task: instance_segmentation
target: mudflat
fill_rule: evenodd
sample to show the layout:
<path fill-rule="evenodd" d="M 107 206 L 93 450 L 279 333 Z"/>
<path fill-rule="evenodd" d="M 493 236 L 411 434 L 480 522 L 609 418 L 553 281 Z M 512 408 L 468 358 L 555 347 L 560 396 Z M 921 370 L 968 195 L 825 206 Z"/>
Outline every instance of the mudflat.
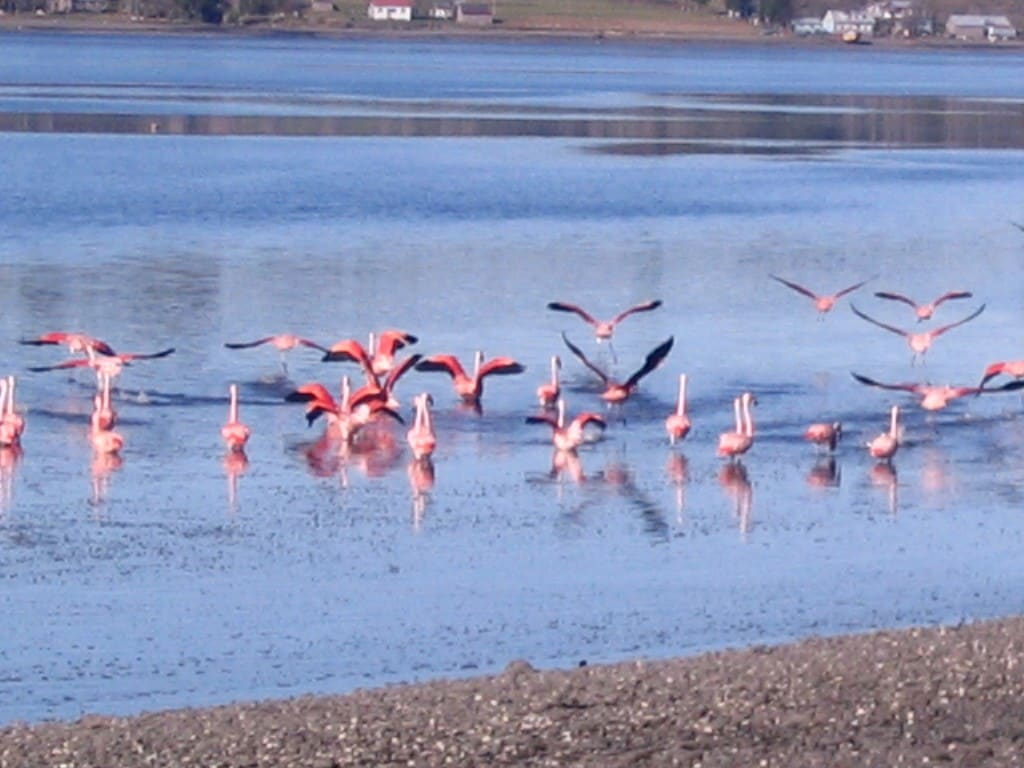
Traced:
<path fill-rule="evenodd" d="M 713 653 L 674 660 L 629 662 L 540 672 L 525 661 L 514 661 L 496 676 L 395 686 L 347 694 L 162 712 L 130 717 L 87 716 L 75 722 L 9 726 L 0 730 L 0 767 L 187 765 L 216 766 L 438 766 L 442 765 L 621 766 L 771 766 L 1024 765 L 1024 617 L 952 627 L 891 631 Z"/>

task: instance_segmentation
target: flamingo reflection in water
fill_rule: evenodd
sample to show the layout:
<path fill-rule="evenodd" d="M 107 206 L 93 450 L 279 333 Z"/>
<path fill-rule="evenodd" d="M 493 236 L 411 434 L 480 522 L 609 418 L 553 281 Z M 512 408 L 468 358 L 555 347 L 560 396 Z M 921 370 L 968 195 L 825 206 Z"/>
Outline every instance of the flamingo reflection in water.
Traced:
<path fill-rule="evenodd" d="M 811 468 L 806 477 L 807 484 L 814 488 L 839 488 L 841 483 L 841 468 L 833 455 L 827 455 L 819 458 Z"/>
<path fill-rule="evenodd" d="M 436 477 L 435 467 L 431 456 L 427 455 L 422 457 L 411 459 L 407 467 L 407 474 L 412 492 L 412 507 L 414 528 L 419 528 L 423 521 L 430 497 L 435 485 Z"/>
<path fill-rule="evenodd" d="M 237 513 L 238 505 L 238 496 L 239 478 L 246 473 L 249 466 L 249 461 L 244 450 L 228 450 L 222 460 L 222 465 L 227 481 L 227 490 L 228 512 L 232 517 Z"/>
<path fill-rule="evenodd" d="M 895 466 L 888 462 L 878 462 L 869 469 L 869 479 L 873 486 L 882 488 L 887 491 L 888 510 L 891 515 L 895 515 L 898 510 L 898 475 Z"/>
<path fill-rule="evenodd" d="M 18 445 L 0 447 L 0 521 L 7 517 L 12 507 L 13 501 L 13 488 L 16 470 L 22 456 L 22 448 Z"/>
<path fill-rule="evenodd" d="M 685 505 L 685 487 L 689 479 L 689 469 L 687 457 L 673 449 L 668 454 L 665 469 L 667 477 L 674 487 L 675 491 L 675 500 L 677 523 L 682 526 L 684 520 L 683 512 Z"/>
<path fill-rule="evenodd" d="M 734 515 L 738 521 L 740 533 L 745 537 L 750 528 L 753 499 L 753 494 L 746 467 L 739 461 L 730 461 L 722 466 L 718 475 L 718 481 L 728 497 L 734 501 Z"/>
<path fill-rule="evenodd" d="M 120 470 L 123 464 L 123 460 L 119 453 L 94 450 L 90 467 L 91 481 L 91 490 L 90 505 L 97 507 L 102 506 L 106 501 L 109 494 L 110 479 L 113 474 Z"/>

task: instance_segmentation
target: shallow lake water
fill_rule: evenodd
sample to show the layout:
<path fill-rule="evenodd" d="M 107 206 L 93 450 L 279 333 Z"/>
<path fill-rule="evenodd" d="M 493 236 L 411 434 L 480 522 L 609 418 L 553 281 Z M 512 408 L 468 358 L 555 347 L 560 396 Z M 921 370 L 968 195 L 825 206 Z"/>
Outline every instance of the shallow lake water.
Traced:
<path fill-rule="evenodd" d="M 562 43 L 542 44 L 20 35 L 0 36 L 0 178 L 0 372 L 18 376 L 18 405 L 28 421 L 21 451 L 0 450 L 0 723 L 219 703 L 496 671 L 517 657 L 543 667 L 667 655 L 895 626 L 944 623 L 1021 613 L 1024 476 L 1024 405 L 1018 392 L 963 399 L 929 415 L 907 394 L 860 386 L 851 371 L 886 382 L 977 383 L 987 363 L 1021 357 L 1023 201 L 1024 55 L 1003 51 L 948 52 Z M 289 331 L 326 343 L 397 327 L 419 336 L 408 352 L 513 355 L 527 372 L 488 381 L 480 414 L 461 408 L 443 374 L 411 372 L 396 387 L 407 419 L 413 393 L 432 392 L 439 443 L 430 480 L 417 472 L 398 424 L 371 451 L 327 452 L 286 393 L 299 383 L 321 380 L 332 391 L 357 369 L 300 349 L 287 355 L 287 377 L 273 348 L 229 350 L 223 344 Z M 604 437 L 555 467 L 547 428 L 525 424 L 552 354 L 560 354 L 569 412 L 602 408 L 597 381 L 563 346 L 561 332 L 617 375 L 628 376 L 658 342 L 674 337 L 671 355 L 610 418 Z M 92 375 L 27 371 L 67 359 L 65 350 L 16 343 L 55 330 L 88 332 L 129 353 L 175 347 L 173 356 L 128 365 L 114 386 L 125 446 L 118 461 L 95 458 L 87 441 Z M 927 300 L 953 288 L 974 296 L 942 304 L 929 328 L 985 311 L 939 338 L 919 366 L 902 338 L 856 318 L 849 304 L 890 325 L 912 328 L 910 308 L 873 297 L 883 289 Z M 731 429 L 733 397 L 755 392 L 756 444 L 736 467 L 715 456 L 718 433 Z M 604 317 L 651 297 L 664 306 L 622 321 L 610 351 L 578 317 L 546 310 L 549 300 L 573 301 Z M 226 458 L 219 436 L 230 381 L 241 384 L 242 417 L 253 430 L 245 461 Z M 904 405 L 905 440 L 891 467 L 869 460 L 863 443 L 885 428 L 890 404 Z M 693 432 L 673 449 L 662 428 L 681 373 L 688 373 Z M 769 279 L 772 273 L 825 292 L 870 279 L 822 319 L 806 298 Z M 831 460 L 802 440 L 805 426 L 840 419 L 846 438 Z"/>

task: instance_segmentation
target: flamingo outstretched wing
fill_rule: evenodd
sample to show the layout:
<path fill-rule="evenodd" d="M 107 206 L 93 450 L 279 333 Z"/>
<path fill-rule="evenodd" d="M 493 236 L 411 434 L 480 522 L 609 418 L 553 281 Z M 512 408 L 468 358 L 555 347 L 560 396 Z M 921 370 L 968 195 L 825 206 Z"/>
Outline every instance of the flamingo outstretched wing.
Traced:
<path fill-rule="evenodd" d="M 381 333 L 377 345 L 377 351 L 381 354 L 392 356 L 399 350 L 407 346 L 418 342 L 418 337 L 403 331 L 395 330 L 388 330 Z"/>
<path fill-rule="evenodd" d="M 939 297 L 933 302 L 933 306 L 937 307 L 945 301 L 969 298 L 973 297 L 973 293 L 968 291 L 949 291 Z"/>
<path fill-rule="evenodd" d="M 569 340 L 563 331 L 562 336 L 564 342 L 568 348 L 582 363 L 599 377 L 606 386 L 612 381 L 607 374 L 588 359 L 582 351 Z"/>
<path fill-rule="evenodd" d="M 917 383 L 886 384 L 851 371 L 851 375 L 859 382 L 866 385 L 889 390 L 895 390 L 906 391 L 914 393 L 918 393 L 921 389 L 921 385 Z"/>
<path fill-rule="evenodd" d="M 599 321 L 586 311 L 580 307 L 576 305 L 563 302 L 554 301 L 547 304 L 547 308 L 551 310 L 557 311 L 574 313 L 581 317 L 586 322 L 595 326 L 599 324 Z"/>
<path fill-rule="evenodd" d="M 613 325 L 617 324 L 625 318 L 632 314 L 651 311 L 661 306 L 663 302 L 660 300 L 653 300 L 638 304 L 621 312 L 612 319 L 611 324 Z"/>
<path fill-rule="evenodd" d="M 785 279 L 775 275 L 770 274 L 769 277 L 774 280 L 809 298 L 815 300 L 819 298 L 818 295 L 809 289 L 797 283 Z"/>
<path fill-rule="evenodd" d="M 454 379 L 463 378 L 468 378 L 461 364 L 454 355 L 446 354 L 432 356 L 422 360 L 415 364 L 415 369 L 419 371 L 428 372 L 444 372 Z"/>
<path fill-rule="evenodd" d="M 873 294 L 879 298 L 901 302 L 910 306 L 916 309 L 918 306 L 917 302 L 904 295 L 894 292 L 880 291 Z"/>
<path fill-rule="evenodd" d="M 834 294 L 834 298 L 838 299 L 839 298 L 852 292 L 857 290 L 865 285 L 871 278 L 867 280 L 861 281 L 852 285 L 842 289 Z"/>
<path fill-rule="evenodd" d="M 21 339 L 18 343 L 22 345 L 32 345 L 36 346 L 49 345 L 59 345 L 66 344 L 70 346 L 76 341 L 83 349 L 91 349 L 96 353 L 112 356 L 116 354 L 115 350 L 107 343 L 85 334 L 64 332 L 49 332 L 33 339 Z"/>
<path fill-rule="evenodd" d="M 356 362 L 366 371 L 372 374 L 372 361 L 368 353 L 362 345 L 356 339 L 344 339 L 332 345 L 325 353 L 321 360 L 325 362 Z"/>
<path fill-rule="evenodd" d="M 646 358 L 643 366 L 626 380 L 625 385 L 627 388 L 631 388 L 637 384 L 642 378 L 657 368 L 663 361 L 670 351 L 674 343 L 674 337 L 670 337 L 649 353 Z"/>
<path fill-rule="evenodd" d="M 486 361 L 481 366 L 479 372 L 479 378 L 492 375 L 507 375 L 523 373 L 526 370 L 524 366 L 513 359 L 509 357 L 497 357 Z"/>
<path fill-rule="evenodd" d="M 906 337 L 909 335 L 907 331 L 903 330 L 891 325 L 882 322 L 870 317 L 858 309 L 851 303 L 851 310 L 858 316 L 872 324 L 896 334 Z"/>
<path fill-rule="evenodd" d="M 409 356 L 402 360 L 389 371 L 383 385 L 384 390 L 390 391 L 401 377 L 409 370 L 418 364 L 422 360 L 422 355 L 417 353 Z"/>
<path fill-rule="evenodd" d="M 274 339 L 274 336 L 268 336 L 253 341 L 245 342 L 225 342 L 224 347 L 231 349 L 243 349 L 255 347 L 270 342 Z"/>
<path fill-rule="evenodd" d="M 118 358 L 123 362 L 128 362 L 133 360 L 156 359 L 166 357 L 174 353 L 176 349 L 172 347 L 152 353 L 128 353 L 117 355 L 111 355 L 106 357 Z"/>
<path fill-rule="evenodd" d="M 931 331 L 932 336 L 936 337 L 955 327 L 962 325 L 979 316 L 985 310 L 986 305 L 982 304 L 977 310 L 966 317 L 952 323 L 942 326 Z"/>

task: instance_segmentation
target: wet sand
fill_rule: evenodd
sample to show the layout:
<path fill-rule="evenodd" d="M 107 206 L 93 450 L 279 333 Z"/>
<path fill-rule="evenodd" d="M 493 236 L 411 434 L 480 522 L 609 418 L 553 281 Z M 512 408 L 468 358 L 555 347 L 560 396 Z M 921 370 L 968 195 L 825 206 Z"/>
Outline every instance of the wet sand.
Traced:
<path fill-rule="evenodd" d="M 892 631 L 722 652 L 668 661 L 637 661 L 560 671 L 538 671 L 518 660 L 496 676 L 358 691 L 352 694 L 163 712 L 128 718 L 89 716 L 77 721 L 0 729 L 0 767 L 53 765 L 106 767 L 156 765 L 251 766 L 371 766 L 500 765 L 679 766 L 992 765 L 1024 765 L 1024 619 L 1016 618 L 948 628 Z"/>

